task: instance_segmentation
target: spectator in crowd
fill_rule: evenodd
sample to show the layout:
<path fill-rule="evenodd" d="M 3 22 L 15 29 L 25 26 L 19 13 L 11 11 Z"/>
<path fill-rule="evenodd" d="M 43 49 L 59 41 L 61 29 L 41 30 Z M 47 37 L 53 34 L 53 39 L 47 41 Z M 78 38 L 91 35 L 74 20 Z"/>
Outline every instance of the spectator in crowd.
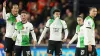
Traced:
<path fill-rule="evenodd" d="M 37 42 L 39 40 L 40 34 L 39 29 L 38 28 L 34 28 L 34 33 L 35 31 Z"/>
<path fill-rule="evenodd" d="M 2 11 L 2 4 L 0 4 L 0 11 Z"/>
<path fill-rule="evenodd" d="M 36 26 L 36 19 L 34 15 L 31 15 L 30 20 L 30 21 L 32 24 L 32 25 Z"/>
<path fill-rule="evenodd" d="M 55 18 L 53 16 L 53 12 L 55 9 L 59 9 L 59 3 L 57 2 L 55 2 L 53 7 L 52 7 L 50 15 L 51 15 L 51 18 Z"/>
<path fill-rule="evenodd" d="M 4 19 L 3 20 L 2 12 L 0 12 L 0 28 L 6 25 L 6 23 Z"/>
<path fill-rule="evenodd" d="M 0 30 L 0 48 L 4 48 L 4 44 L 5 36 L 4 38 L 5 32 L 5 27 L 1 27 Z"/>
<path fill-rule="evenodd" d="M 9 13 L 11 11 L 12 3 L 10 0 L 8 3 L 8 5 L 6 9 L 7 13 Z"/>
<path fill-rule="evenodd" d="M 67 7 L 68 9 L 68 4 L 69 6 L 68 1 L 69 0 L 61 0 L 61 4 L 62 10 L 62 14 L 63 16 L 66 10 Z"/>
<path fill-rule="evenodd" d="M 74 19 L 71 11 L 69 10 L 71 9 L 66 9 L 66 11 L 65 16 L 64 14 L 62 18 L 65 20 L 66 24 L 67 22 L 69 32 L 68 37 L 70 37 L 71 38 L 73 34 L 73 27 L 75 26 L 71 25 L 74 23 L 75 19 Z"/>
<path fill-rule="evenodd" d="M 5 37 L 5 33 L 6 31 L 5 26 L 2 26 L 0 30 L 1 30 L 0 33 L 0 37 L 3 44 L 4 44 Z"/>
<path fill-rule="evenodd" d="M 21 0 L 18 5 L 19 5 L 19 13 L 22 11 L 23 7 L 23 2 Z"/>
<path fill-rule="evenodd" d="M 95 36 L 96 44 L 100 44 L 100 32 L 99 34 L 100 31 L 97 29 L 95 29 Z"/>

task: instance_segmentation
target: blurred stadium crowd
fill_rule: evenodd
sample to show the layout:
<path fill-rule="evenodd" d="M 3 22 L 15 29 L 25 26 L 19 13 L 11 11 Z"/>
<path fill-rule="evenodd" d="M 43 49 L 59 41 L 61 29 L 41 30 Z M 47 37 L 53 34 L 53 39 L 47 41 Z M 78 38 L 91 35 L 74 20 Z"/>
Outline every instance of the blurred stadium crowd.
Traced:
<path fill-rule="evenodd" d="M 11 7 L 13 3 L 17 3 L 19 6 L 19 15 L 21 11 L 28 11 L 29 13 L 29 18 L 30 16 L 29 21 L 33 24 L 35 32 L 35 33 L 37 37 L 38 40 L 39 38 L 39 37 L 41 34 L 45 25 L 46 21 L 51 18 L 52 18 L 52 14 L 53 10 L 57 8 L 61 10 L 62 14 L 61 12 L 61 19 L 66 21 L 68 27 L 69 33 L 67 40 L 67 41 L 66 43 L 70 41 L 70 40 L 73 36 L 75 32 L 76 26 L 77 25 L 76 18 L 73 17 L 73 3 L 72 1 L 74 0 L 7 0 L 7 7 L 6 9 L 7 13 L 10 12 Z M 3 43 L 4 43 L 4 38 L 5 32 L 6 30 L 5 31 L 6 23 L 4 19 L 3 21 L 2 10 L 2 6 L 3 0 L 0 0 L 0 42 Z M 96 36 L 95 34 L 96 43 L 99 44 L 100 44 L 100 6 L 98 9 L 98 14 L 96 18 L 95 19 L 96 27 L 95 32 Z M 88 7 L 90 6 L 79 4 L 82 6 L 79 6 L 78 13 L 78 15 L 80 15 L 84 17 L 85 18 L 87 14 L 88 16 Z M 48 31 L 46 35 L 44 38 L 45 39 L 43 39 L 41 44 L 46 44 L 48 43 L 49 33 Z M 76 43 L 75 41 L 74 44 Z"/>

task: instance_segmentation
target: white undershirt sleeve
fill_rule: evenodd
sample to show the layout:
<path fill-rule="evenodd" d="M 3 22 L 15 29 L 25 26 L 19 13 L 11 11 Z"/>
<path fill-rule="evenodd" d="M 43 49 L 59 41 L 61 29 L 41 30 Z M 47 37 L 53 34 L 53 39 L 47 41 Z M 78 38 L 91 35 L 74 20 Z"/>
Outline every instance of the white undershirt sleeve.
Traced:
<path fill-rule="evenodd" d="M 76 32 L 75 34 L 69 43 L 70 44 L 71 44 L 78 38 L 78 34 Z"/>
<path fill-rule="evenodd" d="M 36 36 L 34 32 L 34 30 L 32 30 L 31 32 L 32 38 L 35 40 L 33 41 L 37 41 Z"/>
<path fill-rule="evenodd" d="M 37 41 L 35 32 L 34 31 L 33 26 L 34 25 L 30 24 L 30 30 L 32 37 L 34 41 Z"/>
<path fill-rule="evenodd" d="M 41 40 L 42 40 L 46 33 L 49 28 L 50 24 L 50 20 L 48 20 L 42 33 L 39 39 L 38 44 L 40 44 Z"/>
<path fill-rule="evenodd" d="M 45 27 L 39 39 L 38 43 L 39 45 L 41 41 L 46 33 L 48 29 L 49 28 Z"/>
<path fill-rule="evenodd" d="M 7 8 L 3 7 L 3 19 L 6 20 L 7 19 L 6 14 L 6 9 Z"/>
<path fill-rule="evenodd" d="M 64 39 L 67 39 L 68 35 L 67 23 L 66 25 L 65 21 L 62 21 L 63 26 L 65 34 Z"/>

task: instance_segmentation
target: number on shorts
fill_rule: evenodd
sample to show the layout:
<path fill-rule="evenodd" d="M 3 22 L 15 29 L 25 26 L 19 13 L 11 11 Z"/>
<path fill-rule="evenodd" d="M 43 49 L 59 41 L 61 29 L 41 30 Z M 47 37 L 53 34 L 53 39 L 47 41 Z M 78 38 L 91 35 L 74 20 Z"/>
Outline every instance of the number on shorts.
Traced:
<path fill-rule="evenodd" d="M 81 55 L 84 55 L 85 51 L 83 50 L 81 50 Z"/>

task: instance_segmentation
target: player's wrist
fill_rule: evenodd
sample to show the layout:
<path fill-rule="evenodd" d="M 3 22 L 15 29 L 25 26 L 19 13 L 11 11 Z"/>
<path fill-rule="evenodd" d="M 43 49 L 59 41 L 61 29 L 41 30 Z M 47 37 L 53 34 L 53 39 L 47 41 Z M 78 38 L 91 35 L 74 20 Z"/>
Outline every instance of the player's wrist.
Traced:
<path fill-rule="evenodd" d="M 67 43 L 70 44 L 71 44 L 71 42 Z"/>
<path fill-rule="evenodd" d="M 89 41 L 88 44 L 91 45 L 91 41 Z"/>
<path fill-rule="evenodd" d="M 67 37 L 63 38 L 66 39 L 66 38 Z"/>

